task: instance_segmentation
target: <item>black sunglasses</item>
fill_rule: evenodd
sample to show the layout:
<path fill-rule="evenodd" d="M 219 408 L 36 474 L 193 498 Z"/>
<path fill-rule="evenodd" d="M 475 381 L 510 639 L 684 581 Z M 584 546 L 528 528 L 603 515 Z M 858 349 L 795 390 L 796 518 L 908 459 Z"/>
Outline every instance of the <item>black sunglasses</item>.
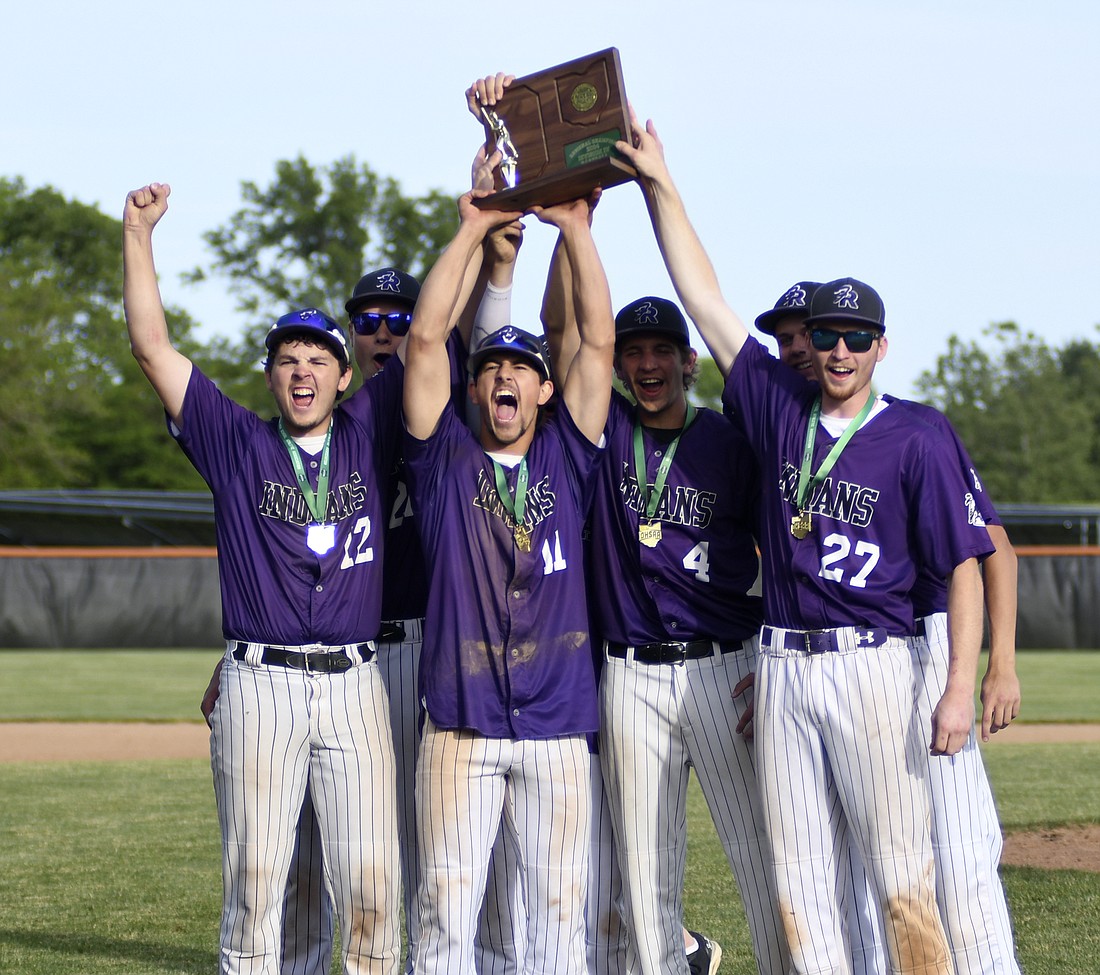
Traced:
<path fill-rule="evenodd" d="M 822 327 L 813 327 L 810 332 L 810 337 L 813 347 L 820 351 L 830 351 L 835 348 L 839 340 L 843 339 L 848 350 L 853 353 L 863 353 L 869 351 L 873 344 L 880 336 L 879 332 L 867 330 L 859 330 L 843 331 Z"/>
<path fill-rule="evenodd" d="M 376 333 L 382 324 L 386 325 L 390 333 L 396 336 L 404 336 L 409 330 L 413 316 L 411 312 L 392 312 L 387 314 L 372 312 L 363 312 L 350 315 L 349 319 L 356 333 L 362 335 L 372 335 Z"/>

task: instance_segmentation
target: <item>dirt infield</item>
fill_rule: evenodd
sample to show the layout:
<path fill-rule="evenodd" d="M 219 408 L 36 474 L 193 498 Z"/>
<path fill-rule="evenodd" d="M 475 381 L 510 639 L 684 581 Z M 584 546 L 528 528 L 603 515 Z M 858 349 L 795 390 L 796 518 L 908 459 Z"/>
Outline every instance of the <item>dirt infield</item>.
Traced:
<path fill-rule="evenodd" d="M 202 723 L 184 722 L 163 724 L 145 723 L 70 723 L 0 723 L 0 762 L 28 762 L 126 760 L 157 758 L 206 758 L 209 754 L 208 729 Z M 1067 869 L 1100 872 L 1100 826 L 1006 834 L 1002 863 L 1015 866 L 1040 866 L 1046 869 Z M 1060 725 L 1017 724 L 995 735 L 987 747 L 996 747 L 1001 743 L 1063 743 L 1100 742 L 1100 724 Z"/>

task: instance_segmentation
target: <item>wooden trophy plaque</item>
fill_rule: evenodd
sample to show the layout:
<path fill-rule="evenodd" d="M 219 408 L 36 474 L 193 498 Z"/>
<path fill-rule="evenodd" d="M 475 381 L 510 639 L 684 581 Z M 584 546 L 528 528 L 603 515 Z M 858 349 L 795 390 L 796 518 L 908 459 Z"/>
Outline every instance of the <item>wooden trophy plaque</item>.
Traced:
<path fill-rule="evenodd" d="M 525 210 L 535 205 L 548 206 L 586 196 L 596 187 L 607 188 L 636 178 L 636 170 L 613 148 L 616 141 L 630 139 L 630 125 L 618 51 L 613 47 L 515 80 L 496 105 L 482 108 L 490 151 L 499 147 L 504 157 L 494 173 L 497 192 L 474 202 L 486 209 Z"/>

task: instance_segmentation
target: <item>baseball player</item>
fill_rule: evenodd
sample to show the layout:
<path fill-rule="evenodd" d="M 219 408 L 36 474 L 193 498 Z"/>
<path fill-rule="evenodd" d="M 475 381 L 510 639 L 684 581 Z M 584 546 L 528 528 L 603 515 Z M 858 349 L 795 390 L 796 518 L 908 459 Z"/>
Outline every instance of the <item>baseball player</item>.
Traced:
<path fill-rule="evenodd" d="M 811 300 L 810 330 L 816 390 L 768 355 L 724 302 L 712 267 L 692 228 L 671 178 L 652 122 L 644 128 L 634 120 L 631 143 L 616 144 L 638 168 L 654 227 L 677 292 L 699 327 L 727 381 L 723 400 L 760 459 L 765 488 L 762 497 L 765 620 L 755 694 L 756 759 L 781 910 L 787 926 L 794 971 L 846 972 L 835 837 L 849 834 L 866 866 L 885 922 L 889 963 L 894 971 L 950 973 L 952 966 L 935 903 L 927 789 L 918 776 L 921 747 L 949 756 L 961 750 L 972 728 L 975 672 L 981 637 L 981 581 L 978 561 L 994 550 L 949 446 L 932 428 L 871 394 L 871 376 L 887 349 L 883 305 L 873 289 L 852 278 L 821 286 Z M 916 630 L 910 591 L 921 563 L 949 581 L 950 675 L 928 729 L 916 727 L 912 695 L 912 668 L 905 638 Z"/>
<path fill-rule="evenodd" d="M 928 760 L 926 777 L 932 802 L 932 839 L 936 868 L 937 902 L 957 975 L 991 975 L 1018 972 L 1009 913 L 998 869 L 1003 841 L 993 798 L 973 729 L 961 751 L 950 761 Z M 1020 689 L 1015 670 L 1016 557 L 1006 532 L 963 444 L 944 414 L 924 405 L 886 397 L 887 401 L 912 412 L 939 431 L 953 446 L 962 472 L 996 549 L 983 563 L 984 597 L 990 623 L 990 658 L 981 688 L 983 740 L 1012 722 L 1019 712 Z M 948 655 L 947 624 L 947 591 L 944 580 L 922 568 L 912 593 L 917 633 L 908 639 L 916 686 L 916 716 L 919 726 L 926 726 L 946 685 Z M 798 371 L 808 358 L 809 334 L 804 324 L 817 283 L 799 281 L 780 297 L 773 309 L 757 317 L 756 326 L 777 339 L 780 360 Z M 858 970 L 882 971 L 885 963 L 880 919 L 866 910 L 866 883 L 862 863 L 852 854 L 856 917 L 864 920 L 851 932 Z"/>
<path fill-rule="evenodd" d="M 376 641 L 376 660 L 388 698 L 391 729 L 397 767 L 397 839 L 400 858 L 406 940 L 410 952 L 405 968 L 411 972 L 419 927 L 416 911 L 417 862 L 414 803 L 414 777 L 418 732 L 417 686 L 423 613 L 426 600 L 426 576 L 402 463 L 398 459 L 387 474 L 386 558 L 383 564 L 382 622 Z M 333 915 L 319 869 L 319 836 L 309 797 L 303 808 L 288 884 L 284 919 L 282 975 L 326 975 L 333 941 Z M 353 333 L 354 356 L 365 383 L 380 376 L 384 367 L 396 354 L 408 330 L 419 289 L 417 278 L 398 268 L 385 267 L 367 272 L 359 280 L 345 306 Z M 457 328 L 453 335 L 453 384 L 460 384 L 465 354 Z M 464 399 L 464 383 L 459 385 L 459 396 Z M 394 386 L 393 395 L 400 396 L 400 387 Z"/>
<path fill-rule="evenodd" d="M 346 340 L 338 324 L 314 308 L 282 316 L 267 334 L 266 377 L 280 416 L 267 422 L 228 399 L 170 343 L 153 262 L 152 231 L 167 209 L 169 186 L 153 183 L 128 194 L 124 216 L 124 300 L 131 347 L 167 411 L 171 431 L 214 493 L 226 652 L 211 722 L 211 761 L 223 843 L 224 903 L 221 930 L 220 971 L 274 974 L 279 970 L 282 909 L 295 827 L 308 783 L 320 830 L 325 868 L 343 934 L 343 970 L 347 973 L 395 973 L 399 965 L 395 772 L 385 688 L 373 657 L 380 620 L 384 501 L 380 485 L 397 446 L 398 398 L 387 386 L 402 380 L 399 367 L 383 382 L 368 385 L 336 408 L 352 377 Z"/>
<path fill-rule="evenodd" d="M 688 933 L 701 946 L 685 960 L 681 924 L 686 835 L 684 815 L 689 764 L 694 766 L 744 899 L 759 972 L 786 972 L 790 961 L 769 875 L 751 745 L 736 730 L 743 713 L 733 689 L 754 667 L 761 604 L 748 593 L 758 573 L 754 538 L 758 484 L 755 461 L 744 439 L 714 411 L 694 409 L 686 399 L 697 362 L 683 315 L 672 301 L 644 296 L 622 309 L 616 317 L 616 371 L 637 405 L 613 393 L 606 445 L 590 521 L 589 593 L 593 630 L 602 640 L 600 759 L 622 870 L 631 934 L 628 958 L 632 969 L 648 972 L 687 971 L 704 960 L 716 969 L 722 949 L 709 939 Z M 544 312 L 558 369 L 569 369 L 572 332 L 550 324 L 570 322 L 567 264 L 559 262 L 565 280 L 549 284 Z"/>
<path fill-rule="evenodd" d="M 592 835 L 586 927 L 588 966 L 589 975 L 615 975 L 638 971 L 637 957 L 628 957 L 630 937 L 619 910 L 622 898 L 621 879 L 599 760 L 592 760 Z M 542 314 L 552 358 L 552 375 L 567 374 L 578 342 L 571 296 L 571 276 L 563 244 L 559 242 L 551 267 Z M 478 961 L 480 975 L 493 975 L 513 971 L 499 949 L 489 952 L 485 946 L 507 943 L 507 932 L 511 928 L 510 901 L 501 903 L 490 884 L 480 930 L 488 929 L 492 937 L 482 939 Z M 501 266 L 495 268 L 479 313 L 487 328 L 498 327 L 510 320 L 510 299 L 514 260 L 514 256 Z M 701 934 L 678 929 L 676 943 L 684 946 L 678 951 L 692 973 L 715 973 L 721 960 L 721 945 Z M 695 355 L 687 347 L 686 327 L 673 340 L 683 344 L 684 367 L 689 376 L 684 382 L 692 380 Z M 508 876 L 500 877 L 498 851 L 494 850 L 493 869 L 498 893 L 507 889 Z M 594 620 L 599 614 L 594 586 L 590 583 L 588 592 Z M 626 408 L 625 398 L 612 393 L 611 415 L 614 419 L 616 407 Z M 718 421 L 723 439 L 736 438 L 728 425 Z M 742 450 L 739 456 L 755 470 L 755 464 Z M 600 470 L 614 464 L 606 452 Z M 673 305 L 658 300 L 659 304 L 680 315 Z M 475 324 L 473 345 L 476 349 L 479 329 Z M 606 566 L 598 566 L 596 572 L 606 571 Z M 607 479 L 601 472 L 599 483 Z M 680 397 L 686 407 L 686 396 Z"/>
<path fill-rule="evenodd" d="M 553 393 L 538 338 L 510 326 L 490 335 L 470 358 L 471 395 L 481 412 L 481 436 L 472 436 L 448 401 L 444 341 L 454 307 L 462 301 L 461 274 L 490 229 L 520 216 L 477 209 L 469 193 L 460 200 L 461 225 L 425 282 L 407 342 L 406 458 L 431 576 L 421 670 L 421 692 L 426 714 L 417 770 L 417 813 L 421 847 L 420 936 L 416 969 L 423 972 L 473 972 L 473 938 L 493 840 L 502 822 L 520 860 L 527 916 L 524 969 L 576 973 L 584 971 L 583 911 L 589 834 L 587 733 L 597 729 L 595 682 L 588 633 L 581 548 L 584 494 L 594 468 L 610 392 L 613 328 L 607 286 L 588 226 L 588 207 L 585 200 L 533 212 L 564 233 L 574 266 L 582 343 L 553 418 L 537 426 L 539 408 Z"/>
<path fill-rule="evenodd" d="M 790 960 L 770 878 L 751 745 L 736 730 L 743 712 L 733 688 L 754 669 L 761 610 L 759 598 L 748 595 L 758 570 L 754 538 L 758 484 L 756 463 L 745 440 L 716 412 L 692 408 L 686 396 L 697 363 L 683 315 L 671 300 L 645 296 L 624 307 L 616 317 L 616 372 L 637 404 L 614 394 L 606 433 L 607 444 L 592 511 L 589 580 L 593 630 L 602 638 L 600 757 L 622 872 L 632 938 L 630 956 L 642 973 L 689 971 L 681 933 L 683 872 L 686 856 L 685 808 L 689 765 L 693 765 L 743 896 L 759 972 L 786 973 Z M 721 960 L 718 946 L 702 945 L 713 961 Z"/>

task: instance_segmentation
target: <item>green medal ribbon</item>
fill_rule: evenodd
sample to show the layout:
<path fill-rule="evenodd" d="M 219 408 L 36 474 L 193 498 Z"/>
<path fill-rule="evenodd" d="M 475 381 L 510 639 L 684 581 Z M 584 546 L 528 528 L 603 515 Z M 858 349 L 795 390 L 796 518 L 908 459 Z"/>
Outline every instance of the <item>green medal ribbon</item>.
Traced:
<path fill-rule="evenodd" d="M 844 431 L 812 477 L 810 471 L 816 439 L 816 433 L 821 411 L 821 394 L 819 393 L 812 407 L 807 430 L 796 498 L 797 506 L 800 512 L 805 511 L 809 496 L 828 476 L 845 447 L 870 413 L 875 403 L 875 396 L 870 396 L 862 409 Z"/>
<path fill-rule="evenodd" d="M 513 520 L 517 531 L 523 532 L 523 524 L 528 478 L 528 470 L 525 456 L 520 460 L 514 500 L 508 487 L 504 468 L 495 459 L 491 458 L 494 468 L 496 489 L 502 505 Z"/>
<path fill-rule="evenodd" d="M 695 419 L 698 412 L 692 405 L 688 404 L 683 425 L 673 440 L 668 444 L 658 468 L 654 484 L 651 490 L 647 478 L 642 425 L 636 418 L 633 434 L 633 446 L 636 480 L 644 501 L 646 519 L 652 521 L 656 512 L 665 489 L 667 479 L 678 444 L 683 434 Z"/>
<path fill-rule="evenodd" d="M 325 519 L 330 471 L 330 445 L 333 423 L 331 418 L 321 453 L 320 468 L 316 493 L 312 490 L 297 446 L 289 436 L 280 417 L 278 426 L 279 434 L 288 453 L 302 494 L 309 510 L 317 524 L 324 523 Z"/>

